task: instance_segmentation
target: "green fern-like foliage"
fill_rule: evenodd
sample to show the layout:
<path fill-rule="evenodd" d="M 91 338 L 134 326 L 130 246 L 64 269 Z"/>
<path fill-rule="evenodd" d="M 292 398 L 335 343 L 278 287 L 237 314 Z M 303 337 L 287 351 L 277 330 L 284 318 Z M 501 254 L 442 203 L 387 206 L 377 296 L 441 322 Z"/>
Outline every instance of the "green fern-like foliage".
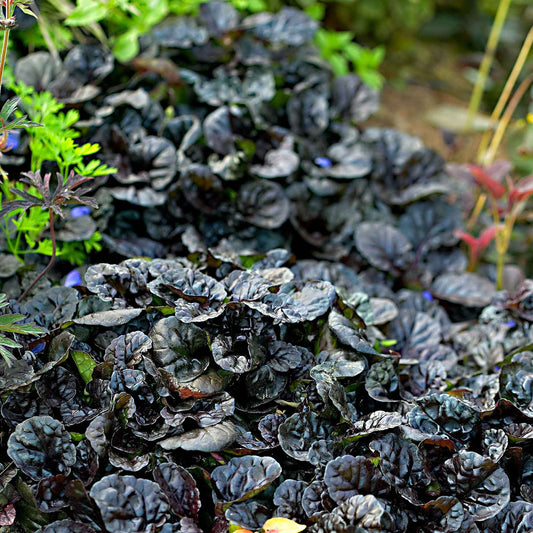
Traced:
<path fill-rule="evenodd" d="M 3 332 L 28 335 L 40 335 L 45 331 L 32 324 L 16 324 L 27 317 L 17 313 L 4 313 L 9 304 L 6 295 L 0 293 L 0 354 L 4 359 L 7 365 L 10 366 L 15 358 L 10 349 L 23 347 L 19 343 L 5 336 Z"/>

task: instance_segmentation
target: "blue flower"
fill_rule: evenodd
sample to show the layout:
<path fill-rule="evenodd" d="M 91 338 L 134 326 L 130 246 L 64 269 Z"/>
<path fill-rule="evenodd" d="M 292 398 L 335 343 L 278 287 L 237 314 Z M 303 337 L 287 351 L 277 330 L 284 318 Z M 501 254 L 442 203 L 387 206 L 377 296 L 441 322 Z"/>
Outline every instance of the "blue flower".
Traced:
<path fill-rule="evenodd" d="M 77 218 L 90 215 L 91 211 L 89 207 L 85 206 L 78 206 L 71 209 L 71 215 L 73 218 Z"/>
<path fill-rule="evenodd" d="M 35 354 L 37 354 L 41 352 L 45 349 L 46 345 L 46 343 L 42 342 L 44 343 L 40 343 L 33 347 L 31 351 Z"/>
<path fill-rule="evenodd" d="M 332 162 L 329 158 L 325 157 L 319 157 L 315 158 L 314 163 L 318 166 L 324 168 L 328 168 L 332 167 L 333 163 Z"/>
<path fill-rule="evenodd" d="M 508 327 L 510 328 L 514 328 L 516 326 L 516 322 L 514 320 L 510 320 L 506 322 L 505 321 L 503 325 Z"/>
<path fill-rule="evenodd" d="M 17 149 L 20 143 L 20 131 L 16 130 L 12 130 L 8 132 L 8 133 L 6 145 L 6 149 L 9 150 Z"/>
<path fill-rule="evenodd" d="M 64 286 L 68 287 L 72 287 L 78 285 L 82 285 L 82 279 L 80 274 L 78 270 L 71 270 L 67 275 L 64 282 Z"/>
<path fill-rule="evenodd" d="M 428 301 L 433 301 L 434 299 L 434 298 L 430 292 L 426 290 L 422 292 L 422 296 Z"/>

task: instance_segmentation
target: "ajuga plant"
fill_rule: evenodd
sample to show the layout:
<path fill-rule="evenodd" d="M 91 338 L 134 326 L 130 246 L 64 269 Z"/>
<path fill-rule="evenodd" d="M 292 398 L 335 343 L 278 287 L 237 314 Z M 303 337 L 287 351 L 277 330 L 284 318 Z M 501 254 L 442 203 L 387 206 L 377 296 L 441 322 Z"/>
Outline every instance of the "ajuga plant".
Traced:
<path fill-rule="evenodd" d="M 23 347 L 22 345 L 12 339 L 5 336 L 4 333 L 28 335 L 38 335 L 44 332 L 44 330 L 32 324 L 16 324 L 26 318 L 24 315 L 7 313 L 5 311 L 9 304 L 5 294 L 0 294 L 0 354 L 8 366 L 11 366 L 14 357 L 10 349 Z"/>
<path fill-rule="evenodd" d="M 25 173 L 20 181 L 34 188 L 35 194 L 16 188 L 11 188 L 10 192 L 21 199 L 5 203 L 0 211 L 0 218 L 9 213 L 21 209 L 25 211 L 33 207 L 40 207 L 48 212 L 50 235 L 52 243 L 52 252 L 49 263 L 26 289 L 19 298 L 20 303 L 35 285 L 50 269 L 55 260 L 57 247 L 54 226 L 54 215 L 64 217 L 63 207 L 69 202 L 73 202 L 87 206 L 97 208 L 98 206 L 94 199 L 83 195 L 91 190 L 92 185 L 86 183 L 94 178 L 79 176 L 72 171 L 64 181 L 62 174 L 57 173 L 57 183 L 55 191 L 51 191 L 51 172 L 41 176 L 41 171 Z"/>

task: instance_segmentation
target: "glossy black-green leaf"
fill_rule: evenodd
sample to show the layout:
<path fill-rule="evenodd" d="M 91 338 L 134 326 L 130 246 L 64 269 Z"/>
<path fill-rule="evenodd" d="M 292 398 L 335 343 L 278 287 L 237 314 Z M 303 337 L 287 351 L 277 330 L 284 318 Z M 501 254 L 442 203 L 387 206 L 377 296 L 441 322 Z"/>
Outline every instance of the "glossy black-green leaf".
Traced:
<path fill-rule="evenodd" d="M 168 450 L 182 449 L 191 451 L 214 452 L 220 451 L 231 446 L 235 440 L 237 435 L 234 424 L 230 421 L 223 421 L 217 424 L 203 428 L 194 429 L 179 435 L 166 438 L 158 443 L 163 449 Z"/>
<path fill-rule="evenodd" d="M 458 274 L 453 273 L 440 275 L 433 283 L 431 287 L 432 294 L 437 298 L 450 302 L 470 307 L 483 307 L 489 304 L 495 293 L 495 287 L 489 280 L 475 273 L 466 272 Z"/>
<path fill-rule="evenodd" d="M 260 492 L 270 485 L 273 481 L 279 477 L 281 473 L 281 467 L 277 461 L 270 457 L 251 456 L 237 457 L 233 458 L 225 465 L 215 468 L 212 473 L 211 478 L 213 482 L 213 500 L 221 505 L 247 500 Z"/>
<path fill-rule="evenodd" d="M 407 267 L 412 257 L 411 253 L 412 246 L 408 239 L 398 230 L 392 226 L 379 222 L 365 222 L 356 227 L 355 238 L 355 242 L 359 251 L 363 256 L 372 266 L 384 271 L 395 273 Z"/>
<path fill-rule="evenodd" d="M 178 381 L 183 383 L 199 377 L 207 368 L 209 364 L 209 351 L 205 332 L 193 324 L 187 324 L 182 322 L 175 317 L 167 317 L 157 322 L 149 334 L 153 344 L 152 359 L 156 365 Z"/>
<path fill-rule="evenodd" d="M 224 310 L 224 301 L 227 294 L 222 284 L 206 274 L 190 269 L 183 268 L 167 271 L 148 284 L 149 289 L 155 294 L 165 299 L 175 307 L 175 314 L 178 320 L 186 323 L 195 322 L 204 322 L 222 314 Z"/>
<path fill-rule="evenodd" d="M 281 423 L 278 429 L 278 436 L 281 447 L 289 456 L 300 461 L 307 461 L 309 457 L 309 452 L 312 445 L 316 440 L 327 437 L 328 429 L 325 423 L 313 412 L 296 413 L 291 416 Z"/>
<path fill-rule="evenodd" d="M 269 293 L 264 296 L 260 301 L 249 301 L 245 302 L 247 306 L 275 319 L 279 323 L 297 323 L 307 321 L 312 321 L 326 313 L 331 307 L 336 296 L 334 288 L 329 282 L 316 281 L 307 283 L 300 289 L 292 283 L 286 283 L 281 286 L 277 292 Z"/>
<path fill-rule="evenodd" d="M 373 495 L 355 495 L 345 501 L 331 512 L 322 516 L 319 520 L 317 524 L 312 530 L 317 533 L 324 533 L 332 531 L 340 533 L 348 533 L 352 531 L 362 531 L 386 533 L 393 533 L 397 531 L 396 525 L 385 501 L 377 498 Z"/>
<path fill-rule="evenodd" d="M 237 207 L 241 218 L 250 223 L 261 228 L 272 229 L 279 228 L 287 221 L 290 211 L 290 203 L 281 186 L 274 182 L 263 180 L 248 181 L 240 188 L 237 199 Z"/>
<path fill-rule="evenodd" d="M 500 395 L 510 401 L 528 417 L 533 417 L 533 363 L 528 364 L 524 363 L 514 362 L 503 367 L 500 376 Z"/>
<path fill-rule="evenodd" d="M 443 468 L 450 488 L 468 510 L 475 520 L 486 520 L 497 515 L 510 502 L 510 482 L 508 476 L 502 468 L 498 467 L 489 459 L 471 451 L 461 451 L 443 464 Z"/>
<path fill-rule="evenodd" d="M 324 481 L 328 489 L 328 493 L 337 504 L 340 504 L 356 494 L 372 494 L 377 496 L 386 494 L 389 488 L 385 482 L 380 478 L 373 463 L 365 457 L 361 456 L 344 455 L 328 463 L 324 473 Z"/>
<path fill-rule="evenodd" d="M 428 434 L 439 434 L 443 433 L 452 436 L 460 441 L 464 441 L 470 438 L 480 420 L 479 412 L 475 411 L 472 407 L 452 396 L 445 394 L 433 394 L 419 399 L 416 406 L 409 412 L 408 417 L 409 424 L 414 428 Z"/>
<path fill-rule="evenodd" d="M 174 463 L 169 462 L 158 464 L 153 473 L 154 479 L 159 485 L 169 500 L 172 511 L 179 516 L 187 516 L 193 518 L 196 522 L 198 519 L 198 513 L 201 506 L 200 494 L 195 481 L 189 472 L 182 467 Z"/>
<path fill-rule="evenodd" d="M 400 384 L 397 367 L 392 360 L 387 359 L 373 364 L 370 368 L 366 377 L 365 383 L 365 387 L 370 397 L 378 401 L 386 402 L 389 401 L 394 401 L 398 399 L 399 385 Z"/>
<path fill-rule="evenodd" d="M 147 531 L 154 526 L 162 526 L 169 517 L 169 504 L 168 499 L 156 482 L 128 475 L 124 476 L 113 474 L 104 477 L 93 485 L 90 492 L 91 498 L 95 501 L 107 529 L 110 533 L 129 532 L 133 533 Z"/>
<path fill-rule="evenodd" d="M 274 505 L 277 505 L 276 516 L 284 517 L 299 520 L 302 515 L 302 500 L 304 491 L 308 487 L 308 483 L 306 482 L 293 479 L 286 479 L 277 487 L 274 493 L 273 500 Z"/>
<path fill-rule="evenodd" d="M 119 367 L 131 367 L 139 363 L 144 355 L 152 349 L 152 340 L 144 333 L 140 331 L 134 331 L 125 335 L 121 335 L 111 341 L 105 351 L 105 359 L 111 360 L 113 364 Z"/>
<path fill-rule="evenodd" d="M 70 467 L 76 462 L 76 449 L 69 434 L 60 422 L 49 416 L 33 416 L 18 424 L 15 430 L 9 438 L 7 446 L 7 453 L 21 471 L 33 479 L 38 480 L 57 474 L 69 475 Z"/>
<path fill-rule="evenodd" d="M 354 323 L 334 309 L 328 316 L 328 326 L 333 333 L 339 340 L 339 341 L 355 350 L 358 353 L 370 355 L 380 355 L 363 336 L 354 324 Z"/>
<path fill-rule="evenodd" d="M 244 20 L 244 26 L 260 39 L 276 45 L 284 45 L 299 46 L 312 40 L 318 24 L 312 19 L 301 11 L 291 8 L 284 8 L 276 14 L 266 13 L 260 13 L 249 17 Z"/>

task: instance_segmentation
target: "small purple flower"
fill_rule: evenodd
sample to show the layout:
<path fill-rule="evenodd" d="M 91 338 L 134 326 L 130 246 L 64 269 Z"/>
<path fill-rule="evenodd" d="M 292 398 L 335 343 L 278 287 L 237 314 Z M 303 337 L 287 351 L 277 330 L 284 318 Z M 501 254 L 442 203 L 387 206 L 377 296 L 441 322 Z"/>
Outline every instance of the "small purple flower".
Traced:
<path fill-rule="evenodd" d="M 510 328 L 514 328 L 516 326 L 516 322 L 514 320 L 510 320 L 506 322 L 505 321 L 503 325 L 508 327 Z"/>
<path fill-rule="evenodd" d="M 74 269 L 75 270 L 70 271 L 67 275 L 64 282 L 64 286 L 68 287 L 72 287 L 78 285 L 82 285 L 82 279 L 80 274 L 79 271 Z"/>
<path fill-rule="evenodd" d="M 328 168 L 332 167 L 333 163 L 332 162 L 329 158 L 325 157 L 319 157 L 315 158 L 314 163 L 318 166 L 324 168 Z"/>
<path fill-rule="evenodd" d="M 41 352 L 45 349 L 46 345 L 46 343 L 42 342 L 44 343 L 40 343 L 33 347 L 31 351 L 35 354 L 37 354 Z"/>
<path fill-rule="evenodd" d="M 6 149 L 8 150 L 12 150 L 17 149 L 20 143 L 20 131 L 16 130 L 12 130 L 8 132 L 8 133 L 6 145 Z"/>
<path fill-rule="evenodd" d="M 89 207 L 85 206 L 77 206 L 71 209 L 71 215 L 73 218 L 77 218 L 90 215 L 91 211 Z"/>
<path fill-rule="evenodd" d="M 426 291 L 428 290 L 422 292 L 422 296 L 428 301 L 433 301 L 434 299 L 434 298 L 430 292 L 430 291 Z"/>
<path fill-rule="evenodd" d="M 499 366 L 495 365 L 494 368 L 495 371 L 500 371 L 501 369 Z"/>

